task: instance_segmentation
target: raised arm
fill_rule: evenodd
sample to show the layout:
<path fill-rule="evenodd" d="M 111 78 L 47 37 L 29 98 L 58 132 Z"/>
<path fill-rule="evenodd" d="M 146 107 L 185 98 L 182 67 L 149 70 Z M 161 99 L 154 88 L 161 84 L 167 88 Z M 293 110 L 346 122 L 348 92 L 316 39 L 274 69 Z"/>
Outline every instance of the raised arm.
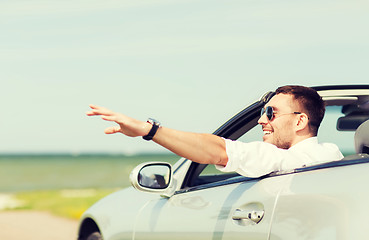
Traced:
<path fill-rule="evenodd" d="M 225 148 L 225 140 L 213 134 L 194 133 L 175 130 L 164 127 L 160 127 L 154 136 L 153 141 L 176 154 L 180 156 L 191 160 L 195 162 L 201 163 L 222 165 L 225 166 L 228 160 Z M 152 126 L 150 123 L 131 118 L 123 114 L 117 113 L 105 108 L 94 105 L 90 105 L 91 111 L 87 112 L 87 116 L 100 116 L 103 120 L 116 122 L 119 126 L 109 127 L 105 129 L 105 134 L 111 134 L 120 132 L 129 137 L 135 137 L 144 136 L 148 134 Z"/>

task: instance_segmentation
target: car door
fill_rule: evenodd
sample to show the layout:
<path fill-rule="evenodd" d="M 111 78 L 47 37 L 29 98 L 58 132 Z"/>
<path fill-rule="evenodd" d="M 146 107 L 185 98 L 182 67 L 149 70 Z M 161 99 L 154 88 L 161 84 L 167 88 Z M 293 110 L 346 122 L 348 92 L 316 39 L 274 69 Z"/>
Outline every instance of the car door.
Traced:
<path fill-rule="evenodd" d="M 369 180 L 368 174 L 369 168 L 369 163 L 361 164 L 353 164 L 348 161 L 346 167 L 342 161 L 340 167 L 331 167 L 297 173 L 285 176 L 286 180 L 277 202 L 271 230 L 271 240 L 284 239 L 312 239 L 316 240 L 337 239 L 367 239 L 367 229 L 369 222 L 367 215 L 368 211 L 369 194 L 365 187 Z M 369 161 L 369 159 L 359 159 L 359 161 Z"/>
<path fill-rule="evenodd" d="M 245 239 L 246 235 L 248 239 L 268 239 L 274 208 L 278 193 L 283 186 L 283 181 L 277 177 L 251 179 L 240 176 L 218 182 L 204 184 L 183 190 L 168 198 L 161 197 L 151 201 L 142 208 L 138 215 L 135 228 L 134 239 L 192 239 Z M 260 221 L 257 224 L 258 216 Z"/>

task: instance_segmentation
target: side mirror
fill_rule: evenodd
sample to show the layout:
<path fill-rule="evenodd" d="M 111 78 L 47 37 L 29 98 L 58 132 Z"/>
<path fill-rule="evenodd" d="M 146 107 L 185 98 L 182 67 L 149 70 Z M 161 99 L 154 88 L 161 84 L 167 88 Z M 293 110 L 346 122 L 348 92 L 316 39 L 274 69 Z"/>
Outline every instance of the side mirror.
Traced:
<path fill-rule="evenodd" d="M 155 192 L 164 193 L 169 187 L 171 182 L 172 176 L 172 171 L 170 163 L 160 162 L 150 162 L 141 164 L 134 168 L 130 175 L 130 180 L 133 187 L 139 190 L 149 192 Z"/>

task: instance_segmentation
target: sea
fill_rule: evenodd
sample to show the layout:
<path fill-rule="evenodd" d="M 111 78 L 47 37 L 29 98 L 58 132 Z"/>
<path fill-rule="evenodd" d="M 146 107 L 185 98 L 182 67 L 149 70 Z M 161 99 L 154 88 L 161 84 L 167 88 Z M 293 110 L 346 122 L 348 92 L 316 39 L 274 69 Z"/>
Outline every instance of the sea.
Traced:
<path fill-rule="evenodd" d="M 65 154 L 16 154 L 0 155 L 0 192 L 19 192 L 41 190 L 74 189 L 97 188 L 125 188 L 130 186 L 129 175 L 135 166 L 141 163 L 154 161 L 167 162 L 173 164 L 181 158 L 173 154 L 155 154 L 139 154 L 130 156 L 117 154 L 83 154 L 79 155 Z"/>

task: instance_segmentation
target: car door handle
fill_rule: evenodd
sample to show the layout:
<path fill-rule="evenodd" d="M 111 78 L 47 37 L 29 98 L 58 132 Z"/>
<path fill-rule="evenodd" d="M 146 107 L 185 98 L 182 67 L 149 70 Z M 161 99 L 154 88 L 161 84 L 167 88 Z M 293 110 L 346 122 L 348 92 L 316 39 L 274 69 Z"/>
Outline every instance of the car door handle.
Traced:
<path fill-rule="evenodd" d="M 238 209 L 236 209 L 232 217 L 233 220 L 250 220 L 254 222 L 255 223 L 259 223 L 262 219 L 264 215 L 264 211 L 263 210 L 255 211 L 249 211 Z"/>

